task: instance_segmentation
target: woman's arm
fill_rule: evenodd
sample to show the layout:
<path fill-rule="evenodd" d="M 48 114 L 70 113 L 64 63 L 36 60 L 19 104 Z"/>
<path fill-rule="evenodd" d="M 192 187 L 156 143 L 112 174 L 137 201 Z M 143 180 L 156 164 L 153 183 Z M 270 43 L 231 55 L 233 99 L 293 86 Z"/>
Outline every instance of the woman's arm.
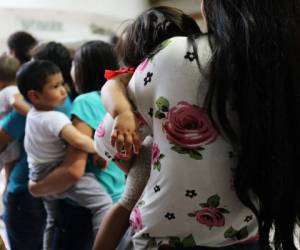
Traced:
<path fill-rule="evenodd" d="M 129 226 L 129 220 L 131 211 L 128 210 L 118 203 L 117 203 L 106 213 L 101 223 L 98 231 L 96 237 L 93 248 L 93 250 L 115 250 L 119 243 Z"/>
<path fill-rule="evenodd" d="M 29 184 L 29 189 L 32 194 L 37 197 L 49 195 L 63 192 L 73 185 L 84 173 L 87 159 L 87 153 L 81 151 L 70 146 L 69 146 L 65 157 L 63 162 L 47 176 L 42 180 L 36 183 L 31 181 Z M 86 124 L 78 118 L 74 118 L 73 121 L 74 126 L 80 131 L 88 136 L 92 137 L 93 130 Z"/>
<path fill-rule="evenodd" d="M 140 147 L 140 143 L 138 131 L 138 127 L 135 115 L 133 111 L 133 107 L 128 98 L 126 88 L 131 77 L 131 75 L 126 74 L 122 74 L 117 76 L 112 79 L 107 81 L 105 85 L 102 88 L 101 93 L 101 97 L 103 102 L 106 109 L 111 115 L 115 120 L 114 126 L 111 137 L 111 143 L 120 153 L 124 148 L 128 155 L 130 155 L 132 151 L 132 146 L 135 153 L 138 153 Z"/>

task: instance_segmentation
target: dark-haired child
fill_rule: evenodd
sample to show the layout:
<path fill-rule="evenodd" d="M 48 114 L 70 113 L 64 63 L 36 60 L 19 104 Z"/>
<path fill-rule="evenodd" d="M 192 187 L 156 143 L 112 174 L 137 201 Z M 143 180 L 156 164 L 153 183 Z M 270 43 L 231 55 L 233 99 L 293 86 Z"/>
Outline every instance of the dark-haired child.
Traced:
<path fill-rule="evenodd" d="M 20 90 L 24 97 L 33 105 L 27 116 L 25 132 L 24 146 L 28 155 L 29 171 L 29 178 L 33 181 L 40 181 L 50 173 L 53 169 L 57 167 L 64 157 L 66 150 L 66 142 L 74 147 L 89 153 L 94 153 L 93 140 L 80 132 L 72 125 L 70 120 L 65 114 L 53 110 L 63 104 L 67 96 L 67 92 L 63 85 L 64 81 L 61 72 L 57 66 L 49 61 L 38 60 L 26 63 L 21 67 L 17 74 L 17 83 Z M 49 197 L 44 197 L 44 202 L 47 213 L 47 224 L 44 236 L 44 242 L 43 246 L 44 250 L 51 249 L 54 225 L 54 216 L 56 212 L 56 203 L 55 199 L 68 198 L 89 209 L 93 216 L 93 227 L 96 232 L 106 209 L 110 206 L 112 202 L 93 174 L 84 174 L 76 184 L 63 193 L 59 194 L 54 194 Z"/>

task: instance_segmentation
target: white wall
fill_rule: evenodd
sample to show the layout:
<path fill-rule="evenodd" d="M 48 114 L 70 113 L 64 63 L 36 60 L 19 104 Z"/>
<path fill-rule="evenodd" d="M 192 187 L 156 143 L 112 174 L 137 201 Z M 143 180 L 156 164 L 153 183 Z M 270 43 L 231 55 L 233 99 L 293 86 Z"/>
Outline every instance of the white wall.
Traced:
<path fill-rule="evenodd" d="M 74 41 L 97 39 L 108 40 L 110 35 L 114 32 L 119 33 L 122 29 L 122 24 L 125 20 L 133 18 L 139 14 L 148 7 L 148 1 L 144 0 L 0 0 L 0 52 L 6 49 L 6 40 L 9 35 L 17 30 L 25 30 L 31 33 L 41 40 Z"/>
<path fill-rule="evenodd" d="M 84 12 L 100 14 L 106 16 L 116 17 L 120 19 L 126 19 L 134 17 L 148 7 L 148 1 L 144 0 L 0 0 L 0 7 L 13 8 L 20 8 L 56 10 L 71 11 L 80 12 Z"/>

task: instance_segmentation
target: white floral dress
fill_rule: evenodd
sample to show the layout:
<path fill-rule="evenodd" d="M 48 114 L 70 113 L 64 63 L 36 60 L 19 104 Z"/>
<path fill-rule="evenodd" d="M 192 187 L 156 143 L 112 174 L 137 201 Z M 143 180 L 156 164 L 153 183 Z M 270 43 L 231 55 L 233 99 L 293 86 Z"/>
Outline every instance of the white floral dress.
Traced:
<path fill-rule="evenodd" d="M 179 247 L 203 246 L 218 247 L 249 242 L 257 240 L 257 222 L 253 213 L 242 204 L 237 197 L 232 184 L 233 171 L 236 161 L 231 145 L 217 132 L 202 106 L 208 87 L 208 83 L 200 72 L 193 48 L 187 38 L 177 37 L 164 42 L 163 47 L 152 59 L 146 59 L 136 70 L 128 86 L 128 92 L 137 109 L 150 128 L 153 135 L 152 160 L 150 177 L 143 194 L 131 215 L 131 224 L 134 231 L 133 239 L 134 249 L 157 249 L 160 244 L 168 244 Z M 196 41 L 200 64 L 204 70 L 209 61 L 211 54 L 207 37 L 203 36 Z"/>

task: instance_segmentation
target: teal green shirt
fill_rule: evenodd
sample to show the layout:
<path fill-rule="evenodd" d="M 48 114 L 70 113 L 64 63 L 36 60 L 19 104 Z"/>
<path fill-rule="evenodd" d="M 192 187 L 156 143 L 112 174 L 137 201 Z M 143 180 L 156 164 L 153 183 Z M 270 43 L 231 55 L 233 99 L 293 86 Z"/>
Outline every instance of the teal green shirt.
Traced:
<path fill-rule="evenodd" d="M 95 131 L 98 126 L 101 122 L 106 114 L 106 111 L 103 104 L 101 100 L 100 92 L 94 91 L 79 96 L 74 100 L 72 109 L 71 116 L 75 116 L 81 120 Z M 97 167 L 93 165 L 91 158 L 89 156 L 87 164 L 86 171 L 94 173 L 96 177 L 105 188 L 110 195 L 113 201 L 114 202 L 118 201 L 122 194 L 124 189 L 125 180 L 125 176 L 124 172 L 117 167 L 113 162 L 110 162 L 108 166 L 105 170 L 102 170 Z"/>

